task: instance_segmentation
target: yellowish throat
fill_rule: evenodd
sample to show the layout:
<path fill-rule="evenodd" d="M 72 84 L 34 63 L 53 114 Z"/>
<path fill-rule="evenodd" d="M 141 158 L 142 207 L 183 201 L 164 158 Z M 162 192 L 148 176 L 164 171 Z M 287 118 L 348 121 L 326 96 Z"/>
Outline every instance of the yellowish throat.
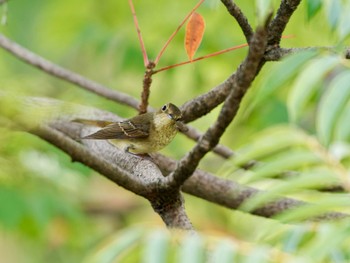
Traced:
<path fill-rule="evenodd" d="M 119 148 L 135 154 L 145 154 L 158 151 L 170 143 L 175 136 L 178 130 L 183 130 L 184 125 L 179 121 L 183 115 L 178 107 L 171 103 L 167 103 L 157 111 L 143 114 L 134 117 L 121 122 L 92 121 L 82 120 L 77 120 L 75 121 L 101 127 L 103 128 L 94 133 L 84 137 L 81 139 L 106 139 Z"/>

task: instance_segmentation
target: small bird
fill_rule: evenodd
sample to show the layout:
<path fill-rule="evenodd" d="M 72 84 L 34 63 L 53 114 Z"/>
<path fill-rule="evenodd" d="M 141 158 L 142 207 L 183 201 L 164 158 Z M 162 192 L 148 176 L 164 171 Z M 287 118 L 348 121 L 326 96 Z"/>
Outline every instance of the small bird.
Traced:
<path fill-rule="evenodd" d="M 121 122 L 92 121 L 77 119 L 76 122 L 98 126 L 103 128 L 96 132 L 82 138 L 83 139 L 97 139 L 108 140 L 119 148 L 131 153 L 140 155 L 155 152 L 160 150 L 170 143 L 177 133 L 178 130 L 185 130 L 184 124 L 180 122 L 182 115 L 181 111 L 178 107 L 171 103 L 167 103 L 155 112 L 151 112 L 139 115 Z"/>

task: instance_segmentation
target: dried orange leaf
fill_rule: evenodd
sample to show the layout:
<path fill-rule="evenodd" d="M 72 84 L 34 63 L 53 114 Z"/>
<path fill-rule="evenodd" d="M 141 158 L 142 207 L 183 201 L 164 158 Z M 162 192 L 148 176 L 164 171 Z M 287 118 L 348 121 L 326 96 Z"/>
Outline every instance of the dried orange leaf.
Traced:
<path fill-rule="evenodd" d="M 192 61 L 193 58 L 202 40 L 205 28 L 205 22 L 203 18 L 200 14 L 197 13 L 193 13 L 187 24 L 186 28 L 185 41 L 185 48 L 190 61 Z"/>

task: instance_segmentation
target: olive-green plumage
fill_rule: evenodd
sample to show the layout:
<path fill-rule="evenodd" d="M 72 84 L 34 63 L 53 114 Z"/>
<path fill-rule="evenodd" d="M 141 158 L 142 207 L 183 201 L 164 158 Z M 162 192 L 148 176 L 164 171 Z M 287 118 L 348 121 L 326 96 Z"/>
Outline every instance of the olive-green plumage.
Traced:
<path fill-rule="evenodd" d="M 168 103 L 156 112 L 142 114 L 121 122 L 89 121 L 78 120 L 78 122 L 100 126 L 104 126 L 100 130 L 83 138 L 84 139 L 106 139 L 118 147 L 135 154 L 144 154 L 158 151 L 170 143 L 176 134 L 178 129 L 182 129 L 182 125 L 179 121 L 182 116 L 180 109 L 172 103 Z"/>

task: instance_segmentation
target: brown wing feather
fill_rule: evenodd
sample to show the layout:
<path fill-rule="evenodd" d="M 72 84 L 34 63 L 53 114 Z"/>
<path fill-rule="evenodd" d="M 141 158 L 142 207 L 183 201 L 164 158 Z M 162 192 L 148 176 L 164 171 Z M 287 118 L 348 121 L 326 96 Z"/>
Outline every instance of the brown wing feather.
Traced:
<path fill-rule="evenodd" d="M 149 113 L 145 113 L 147 114 L 137 116 L 131 119 L 121 122 L 113 123 L 92 134 L 85 137 L 82 139 L 120 139 L 141 138 L 145 138 L 149 136 L 149 132 L 151 124 L 152 115 Z"/>

